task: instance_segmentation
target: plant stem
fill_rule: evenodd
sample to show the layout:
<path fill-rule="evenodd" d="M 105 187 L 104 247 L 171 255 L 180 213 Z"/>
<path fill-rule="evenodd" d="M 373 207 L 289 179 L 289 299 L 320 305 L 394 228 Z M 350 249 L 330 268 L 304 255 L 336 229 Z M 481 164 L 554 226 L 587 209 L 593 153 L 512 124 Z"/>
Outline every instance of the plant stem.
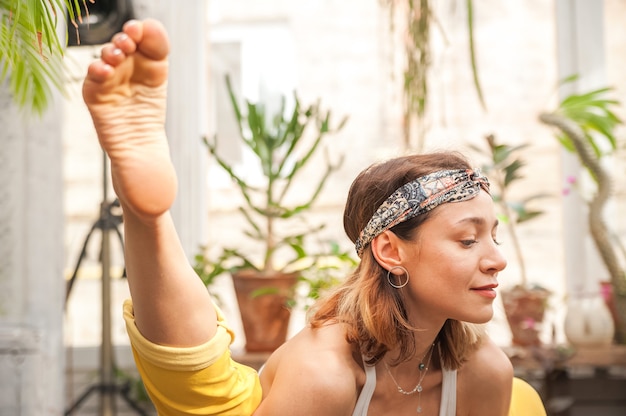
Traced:
<path fill-rule="evenodd" d="M 521 284 L 522 288 L 527 286 L 527 274 L 525 264 L 521 247 L 515 226 L 514 219 L 511 214 L 511 210 L 507 204 L 507 197 L 505 189 L 504 180 L 501 176 L 498 179 L 501 192 L 501 200 L 500 204 L 506 219 L 506 227 L 513 245 L 514 252 L 519 266 Z"/>
<path fill-rule="evenodd" d="M 264 264 L 264 272 L 271 272 L 274 268 L 274 264 L 273 255 L 275 248 L 275 242 L 273 238 L 274 234 L 273 230 L 274 222 L 274 216 L 268 216 L 266 223 L 266 256 Z"/>

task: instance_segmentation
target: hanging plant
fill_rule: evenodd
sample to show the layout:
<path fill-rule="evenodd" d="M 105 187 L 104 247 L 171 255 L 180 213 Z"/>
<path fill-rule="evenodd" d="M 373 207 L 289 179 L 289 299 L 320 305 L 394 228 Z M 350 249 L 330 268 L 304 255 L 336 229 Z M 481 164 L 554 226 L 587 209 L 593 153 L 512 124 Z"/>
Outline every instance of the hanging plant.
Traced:
<path fill-rule="evenodd" d="M 403 88 L 403 142 L 405 149 L 411 149 L 418 152 L 423 150 L 427 130 L 425 120 L 428 103 L 428 77 L 432 59 L 430 39 L 431 24 L 434 18 L 429 0 L 381 0 L 384 6 L 389 8 L 390 29 L 392 33 L 402 32 L 404 53 Z M 466 0 L 467 16 L 468 44 L 474 86 L 483 110 L 487 110 L 478 72 L 474 38 L 474 9 L 472 0 Z M 396 23 L 400 23 L 401 27 L 396 27 Z"/>

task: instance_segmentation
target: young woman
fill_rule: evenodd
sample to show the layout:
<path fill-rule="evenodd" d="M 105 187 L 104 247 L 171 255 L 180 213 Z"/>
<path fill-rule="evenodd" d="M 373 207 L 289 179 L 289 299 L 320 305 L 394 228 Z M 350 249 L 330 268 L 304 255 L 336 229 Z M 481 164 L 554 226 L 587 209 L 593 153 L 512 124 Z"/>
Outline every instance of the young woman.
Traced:
<path fill-rule="evenodd" d="M 176 176 L 170 160 L 164 129 L 168 46 L 166 30 L 155 20 L 132 21 L 102 49 L 101 58 L 89 67 L 82 94 L 92 116 L 101 145 L 110 157 L 113 183 L 123 208 L 126 245 L 126 264 L 132 300 L 124 304 L 124 314 L 138 369 L 155 405 L 161 415 L 337 415 L 346 416 L 422 414 L 500 416 L 508 414 L 513 378 L 511 363 L 479 326 L 491 320 L 498 274 L 506 265 L 496 242 L 497 222 L 487 180 L 455 153 L 406 156 L 369 167 L 356 178 L 350 190 L 344 215 L 344 227 L 362 262 L 342 286 L 317 306 L 307 327 L 281 347 L 269 359 L 259 377 L 255 371 L 231 360 L 229 348 L 233 335 L 189 264 L 181 247 L 168 210 L 176 195 Z"/>

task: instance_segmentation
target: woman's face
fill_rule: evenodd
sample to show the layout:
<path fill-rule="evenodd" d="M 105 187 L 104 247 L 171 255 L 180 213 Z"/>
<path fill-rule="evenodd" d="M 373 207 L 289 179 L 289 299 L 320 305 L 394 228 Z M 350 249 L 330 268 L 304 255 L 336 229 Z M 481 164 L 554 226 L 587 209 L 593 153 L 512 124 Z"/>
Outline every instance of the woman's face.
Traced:
<path fill-rule="evenodd" d="M 440 324 L 447 319 L 453 319 L 480 324 L 489 321 L 493 314 L 493 302 L 496 296 L 497 274 L 506 267 L 506 261 L 498 249 L 496 240 L 497 222 L 491 197 L 485 192 L 481 191 L 478 196 L 467 201 L 443 204 L 435 209 L 432 216 L 421 225 L 414 242 L 402 242 L 402 249 L 405 254 L 403 264 L 410 272 L 410 281 L 407 295 L 410 301 L 408 307 L 411 321 L 417 325 L 433 322 Z"/>

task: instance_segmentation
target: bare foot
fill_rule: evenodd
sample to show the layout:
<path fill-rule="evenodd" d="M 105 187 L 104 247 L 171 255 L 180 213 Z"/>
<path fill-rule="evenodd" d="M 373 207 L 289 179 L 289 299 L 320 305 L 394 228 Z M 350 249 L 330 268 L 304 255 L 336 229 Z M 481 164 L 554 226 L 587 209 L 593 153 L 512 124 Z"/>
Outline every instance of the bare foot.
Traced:
<path fill-rule="evenodd" d="M 170 158 L 165 132 L 166 95 L 169 45 L 167 34 L 163 26 L 155 20 L 129 21 L 121 33 L 116 34 L 108 45 L 103 46 L 100 59 L 90 65 L 83 86 L 83 97 L 91 114 L 101 145 L 110 158 L 114 188 L 124 207 L 130 209 L 138 215 L 152 217 L 157 216 L 168 210 L 173 202 L 176 192 L 176 177 Z"/>

